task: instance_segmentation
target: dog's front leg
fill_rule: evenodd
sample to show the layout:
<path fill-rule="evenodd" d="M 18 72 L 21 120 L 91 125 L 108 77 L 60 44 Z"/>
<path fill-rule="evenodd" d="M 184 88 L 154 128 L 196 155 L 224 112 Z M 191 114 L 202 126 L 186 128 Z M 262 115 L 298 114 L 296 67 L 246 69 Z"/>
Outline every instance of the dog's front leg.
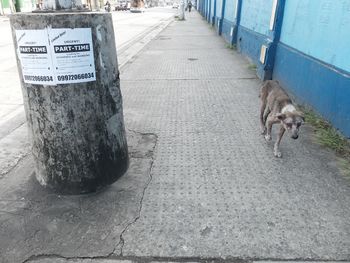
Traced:
<path fill-rule="evenodd" d="M 265 137 L 266 141 L 270 141 L 271 139 L 271 133 L 272 125 L 277 122 L 278 122 L 278 118 L 277 120 L 276 117 L 272 114 L 271 114 L 267 117 L 266 126 L 266 133 Z"/>
<path fill-rule="evenodd" d="M 282 157 L 282 153 L 280 152 L 279 147 L 281 140 L 285 132 L 285 129 L 281 123 L 280 129 L 277 140 L 276 141 L 274 147 L 274 156 L 280 158 Z"/>

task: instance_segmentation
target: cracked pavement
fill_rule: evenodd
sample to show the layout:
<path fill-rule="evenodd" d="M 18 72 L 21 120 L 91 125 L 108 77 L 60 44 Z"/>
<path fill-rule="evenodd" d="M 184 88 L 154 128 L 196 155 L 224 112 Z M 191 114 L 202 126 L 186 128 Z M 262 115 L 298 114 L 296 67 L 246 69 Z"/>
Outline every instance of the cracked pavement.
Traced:
<path fill-rule="evenodd" d="M 81 263 L 184 262 L 261 262 L 350 262 L 350 181 L 342 176 L 334 155 L 313 142 L 312 128 L 306 125 L 302 129 L 300 139 L 296 141 L 286 138 L 281 143 L 284 159 L 274 159 L 272 152 L 273 144 L 265 142 L 259 134 L 259 88 L 261 84 L 242 56 L 227 48 L 223 40 L 194 12 L 190 14 L 185 22 L 174 21 L 141 51 L 121 72 L 121 84 L 130 157 L 130 167 L 127 174 L 105 190 L 95 194 L 78 196 L 59 196 L 42 189 L 32 177 L 33 165 L 31 157 L 27 156 L 0 181 L 0 262 Z"/>
<path fill-rule="evenodd" d="M 123 234 L 127 228 L 138 220 L 142 206 L 143 196 L 151 180 L 150 174 L 153 162 L 153 153 L 156 146 L 157 137 L 152 134 L 142 134 L 132 131 L 128 131 L 127 136 L 131 154 L 129 170 L 118 182 L 98 193 L 88 195 L 72 196 L 62 196 L 54 194 L 40 187 L 33 177 L 33 163 L 31 157 L 27 157 L 22 160 L 20 165 L 1 181 L 0 192 L 0 248 L 1 262 L 31 262 L 37 259 L 56 256 L 66 258 L 100 258 L 121 255 L 124 243 Z"/>

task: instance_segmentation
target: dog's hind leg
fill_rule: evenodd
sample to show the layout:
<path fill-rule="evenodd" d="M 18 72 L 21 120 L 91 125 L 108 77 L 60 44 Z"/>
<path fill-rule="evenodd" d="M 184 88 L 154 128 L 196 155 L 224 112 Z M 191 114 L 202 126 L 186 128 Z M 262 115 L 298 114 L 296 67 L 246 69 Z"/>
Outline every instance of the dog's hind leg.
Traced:
<path fill-rule="evenodd" d="M 266 132 L 266 118 L 270 111 L 268 106 L 267 105 L 267 100 L 269 89 L 269 82 L 265 82 L 261 89 L 260 96 L 262 104 L 261 103 L 260 115 L 261 133 L 262 134 L 264 135 Z"/>
<path fill-rule="evenodd" d="M 263 122 L 265 126 L 266 125 L 266 121 L 268 116 L 271 112 L 270 108 L 268 107 L 267 107 L 264 112 L 263 118 Z"/>
<path fill-rule="evenodd" d="M 278 133 L 278 138 L 275 143 L 274 146 L 274 156 L 280 158 L 282 157 L 282 153 L 280 152 L 279 147 L 281 140 L 285 132 L 285 129 L 282 124 L 280 127 L 279 135 Z"/>
<path fill-rule="evenodd" d="M 263 101 L 261 106 L 260 113 L 260 119 L 261 129 L 261 133 L 263 136 L 266 132 L 266 126 L 265 128 L 266 118 L 265 113 L 268 109 L 266 107 L 266 101 Z"/>

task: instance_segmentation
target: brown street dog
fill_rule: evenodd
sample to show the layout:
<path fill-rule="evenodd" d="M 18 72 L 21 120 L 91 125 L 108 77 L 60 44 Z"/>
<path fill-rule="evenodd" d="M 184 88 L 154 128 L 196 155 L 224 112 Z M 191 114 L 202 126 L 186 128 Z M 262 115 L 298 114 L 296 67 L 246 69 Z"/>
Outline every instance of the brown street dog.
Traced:
<path fill-rule="evenodd" d="M 260 116 L 261 129 L 261 133 L 265 136 L 266 141 L 271 141 L 271 133 L 272 125 L 276 123 L 281 123 L 279 132 L 278 137 L 274 145 L 274 157 L 282 157 L 282 153 L 280 152 L 279 147 L 281 140 L 286 130 L 290 134 L 291 138 L 298 139 L 299 135 L 299 130 L 300 126 L 304 123 L 304 118 L 303 113 L 297 111 L 291 100 L 285 91 L 281 87 L 278 81 L 269 80 L 264 82 L 261 90 L 260 97 L 262 101 Z"/>

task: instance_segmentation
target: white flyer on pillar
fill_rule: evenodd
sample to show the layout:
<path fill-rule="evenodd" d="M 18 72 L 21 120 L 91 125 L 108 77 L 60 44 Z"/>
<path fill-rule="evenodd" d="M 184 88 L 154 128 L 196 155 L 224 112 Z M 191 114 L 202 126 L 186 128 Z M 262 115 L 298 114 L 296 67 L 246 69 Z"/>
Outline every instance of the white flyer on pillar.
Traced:
<path fill-rule="evenodd" d="M 52 60 L 53 66 L 55 71 L 56 83 L 59 84 L 63 84 L 87 82 L 96 80 L 96 76 L 93 50 L 91 28 L 77 28 L 73 29 L 67 28 L 62 28 L 60 29 L 50 29 L 49 32 Z"/>
<path fill-rule="evenodd" d="M 16 30 L 17 50 L 21 66 L 23 77 L 25 83 L 45 85 L 51 85 L 55 84 L 54 73 L 53 71 L 49 45 L 48 34 L 46 28 L 41 30 Z"/>

